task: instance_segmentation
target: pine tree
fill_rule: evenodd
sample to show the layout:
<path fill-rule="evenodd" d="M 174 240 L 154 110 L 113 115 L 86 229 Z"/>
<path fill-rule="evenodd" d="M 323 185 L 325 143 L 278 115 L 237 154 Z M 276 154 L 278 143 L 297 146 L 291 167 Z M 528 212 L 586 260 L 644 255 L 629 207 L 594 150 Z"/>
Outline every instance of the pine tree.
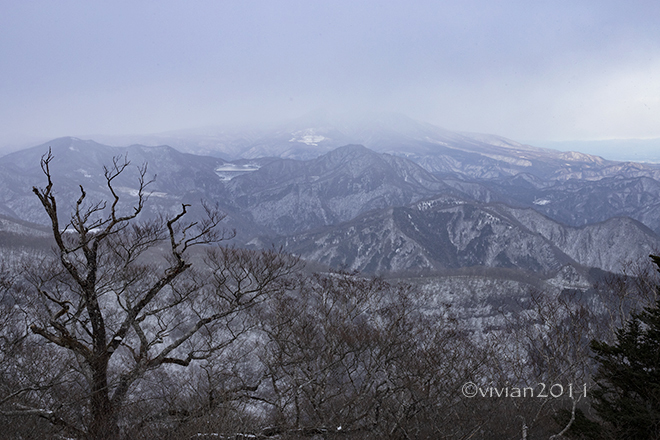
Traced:
<path fill-rule="evenodd" d="M 616 343 L 611 345 L 604 342 L 593 341 L 591 346 L 595 354 L 595 360 L 600 364 L 595 378 L 597 387 L 593 392 L 594 406 L 600 417 L 613 428 L 611 432 L 616 439 L 660 439 L 660 300 L 652 307 L 645 308 L 643 312 L 633 315 L 623 328 L 617 330 Z M 655 264 L 660 268 L 660 257 L 651 256 Z"/>

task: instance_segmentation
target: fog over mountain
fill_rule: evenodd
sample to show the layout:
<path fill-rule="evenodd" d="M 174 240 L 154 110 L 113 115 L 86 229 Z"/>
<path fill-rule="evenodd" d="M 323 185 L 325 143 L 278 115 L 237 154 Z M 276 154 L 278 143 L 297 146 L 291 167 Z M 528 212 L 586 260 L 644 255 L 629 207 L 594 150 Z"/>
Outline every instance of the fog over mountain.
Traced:
<path fill-rule="evenodd" d="M 264 128 L 212 128 L 180 131 L 159 135 L 124 137 L 98 137 L 111 144 L 170 145 L 182 151 L 198 154 L 215 155 L 232 161 L 239 158 L 276 157 L 303 160 L 314 158 L 339 147 L 351 144 L 362 145 L 377 152 L 406 157 L 413 160 L 429 171 L 475 178 L 492 178 L 527 173 L 550 179 L 582 178 L 595 180 L 607 176 L 634 176 L 645 175 L 660 176 L 660 167 L 652 164 L 640 167 L 634 163 L 610 161 L 598 156 L 571 151 L 561 151 L 527 145 L 495 135 L 454 132 L 395 113 L 366 113 L 351 117 L 319 110 L 289 122 Z"/>
<path fill-rule="evenodd" d="M 660 167 L 650 164 L 610 161 L 586 154 L 537 148 L 493 135 L 454 133 L 398 115 L 384 114 L 352 121 L 318 113 L 269 130 L 226 133 L 205 137 L 174 135 L 168 140 L 187 154 L 169 146 L 146 146 L 110 147 L 88 139 L 62 138 L 0 158 L 0 213 L 6 217 L 45 225 L 46 216 L 31 188 L 45 184 L 38 160 L 50 148 L 54 157 L 51 167 L 61 206 L 73 206 L 82 183 L 91 200 L 106 198 L 109 192 L 101 170 L 119 155 L 126 155 L 133 164 L 116 182 L 123 209 L 129 209 L 137 194 L 137 165 L 148 163 L 148 176 L 155 175 L 144 216 L 175 214 L 183 202 L 199 207 L 200 199 L 216 204 L 227 215 L 226 226 L 237 230 L 236 244 L 264 247 L 277 243 L 309 260 L 333 266 L 379 273 L 413 273 L 478 266 L 522 270 L 548 277 L 566 267 L 619 271 L 624 260 L 641 258 L 660 246 Z M 204 150 L 212 155 L 191 154 Z"/>

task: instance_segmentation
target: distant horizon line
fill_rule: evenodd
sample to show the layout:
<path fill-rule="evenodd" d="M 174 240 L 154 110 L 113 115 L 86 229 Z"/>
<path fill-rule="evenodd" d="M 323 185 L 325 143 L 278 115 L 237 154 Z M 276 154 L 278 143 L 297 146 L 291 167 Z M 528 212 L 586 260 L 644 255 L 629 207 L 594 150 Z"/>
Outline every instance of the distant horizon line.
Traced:
<path fill-rule="evenodd" d="M 214 137 L 224 132 L 234 133 L 246 130 L 273 131 L 280 130 L 289 124 L 303 121 L 308 118 L 312 119 L 327 116 L 331 119 L 338 119 L 342 122 L 369 123 L 368 118 L 376 116 L 400 117 L 402 121 L 407 121 L 422 124 L 452 133 L 467 135 L 476 135 L 495 136 L 521 144 L 541 148 L 547 148 L 562 151 L 577 151 L 583 153 L 602 156 L 610 160 L 628 160 L 655 163 L 660 162 L 660 137 L 624 137 L 589 139 L 568 139 L 558 140 L 518 139 L 495 133 L 467 130 L 451 130 L 430 122 L 412 118 L 400 112 L 365 112 L 353 115 L 324 111 L 317 109 L 298 117 L 285 119 L 278 122 L 253 122 L 208 124 L 168 130 L 137 133 L 65 135 L 61 136 L 33 135 L 16 135 L 10 136 L 0 144 L 0 156 L 36 146 L 61 138 L 75 138 L 103 143 L 118 142 L 112 146 L 127 146 L 144 142 L 167 142 L 167 138 L 182 140 L 189 136 L 193 137 L 204 136 Z M 623 143 L 632 143 L 635 149 L 627 149 L 623 155 L 614 148 L 621 147 Z"/>

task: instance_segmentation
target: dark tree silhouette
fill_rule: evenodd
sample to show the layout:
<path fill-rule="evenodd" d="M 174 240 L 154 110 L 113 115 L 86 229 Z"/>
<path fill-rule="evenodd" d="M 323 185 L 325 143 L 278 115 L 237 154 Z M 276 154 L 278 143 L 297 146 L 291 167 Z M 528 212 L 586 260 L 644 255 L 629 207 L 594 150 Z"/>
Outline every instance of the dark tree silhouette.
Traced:
<path fill-rule="evenodd" d="M 42 157 L 41 167 L 47 180 L 45 188 L 33 188 L 49 218 L 55 243 L 55 257 L 46 259 L 26 276 L 32 288 L 25 293 L 30 299 L 21 304 L 32 333 L 43 339 L 51 352 L 76 376 L 68 396 L 51 395 L 39 401 L 41 407 L 14 404 L 4 415 L 36 416 L 57 424 L 77 437 L 92 439 L 118 439 L 123 435 L 120 413 L 126 404 L 140 399 L 140 380 L 156 369 L 185 367 L 210 358 L 236 340 L 250 328 L 238 316 L 279 288 L 277 282 L 294 268 L 297 262 L 276 252 L 256 252 L 213 246 L 230 235 L 216 229 L 223 217 L 216 209 L 205 206 L 205 217 L 186 222 L 188 205 L 183 204 L 179 213 L 170 218 L 137 219 L 149 198 L 145 190 L 149 184 L 146 165 L 139 168 L 139 187 L 134 205 L 126 211 L 122 206 L 113 182 L 129 167 L 128 159 L 119 157 L 103 171 L 110 196 L 107 201 L 89 203 L 84 188 L 80 185 L 80 196 L 67 223 L 62 228 L 50 167 L 53 157 L 50 152 Z M 202 268 L 193 267 L 191 249 L 204 247 L 208 250 L 205 257 L 195 259 Z M 75 397 L 77 408 L 65 413 L 62 399 L 74 396 L 76 389 L 80 394 Z M 35 390 L 48 394 L 50 389 Z"/>

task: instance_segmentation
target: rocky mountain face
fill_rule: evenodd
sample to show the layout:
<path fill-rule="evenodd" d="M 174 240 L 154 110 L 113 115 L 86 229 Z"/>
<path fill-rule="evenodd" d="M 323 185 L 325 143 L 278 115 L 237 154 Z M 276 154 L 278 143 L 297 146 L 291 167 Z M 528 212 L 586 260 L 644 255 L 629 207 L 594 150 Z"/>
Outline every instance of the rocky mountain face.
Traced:
<path fill-rule="evenodd" d="M 501 179 L 468 181 L 453 179 L 443 179 L 444 182 L 473 199 L 485 202 L 499 201 L 516 206 L 531 208 L 559 222 L 572 226 L 582 226 L 597 222 L 601 222 L 613 217 L 630 217 L 644 224 L 655 232 L 660 234 L 660 181 L 647 177 L 607 177 L 596 181 L 572 179 L 566 181 L 544 180 L 529 174 L 521 174 Z"/>
<path fill-rule="evenodd" d="M 551 276 L 567 265 L 579 270 L 581 266 L 598 268 L 615 272 L 621 269 L 622 257 L 637 261 L 660 248 L 660 237 L 640 223 L 628 218 L 612 218 L 604 222 L 580 228 L 567 227 L 531 209 L 518 209 L 502 204 L 482 204 L 451 197 L 444 196 L 407 206 L 370 212 L 351 221 L 334 226 L 281 239 L 280 244 L 307 259 L 322 262 L 331 266 L 381 274 L 394 272 L 409 273 L 477 266 L 519 269 Z"/>
<path fill-rule="evenodd" d="M 232 210 L 248 213 L 254 222 L 280 234 L 287 234 L 347 221 L 366 211 L 394 206 L 403 206 L 424 197 L 451 189 L 439 179 L 411 161 L 394 156 L 378 154 L 362 146 L 350 145 L 335 150 L 316 159 L 306 161 L 278 160 L 265 165 L 255 172 L 238 177 L 226 183 L 223 190 L 219 195 Z"/>
<path fill-rule="evenodd" d="M 630 217 L 643 223 L 657 233 L 660 233 L 660 181 L 646 177 L 623 178 L 619 177 L 612 177 L 590 182 L 573 180 L 542 189 L 535 197 L 534 202 L 537 210 L 565 223 L 577 226 L 602 221 L 615 216 L 625 216 Z"/>
<path fill-rule="evenodd" d="M 617 272 L 621 270 L 621 266 L 627 262 L 644 260 L 649 254 L 660 252 L 660 241 L 658 235 L 640 222 L 627 217 L 612 217 L 604 221 L 595 223 L 580 227 L 567 227 L 560 223 L 553 221 L 532 209 L 516 209 L 502 205 L 501 210 L 507 213 L 528 229 L 540 235 L 558 248 L 573 260 L 586 267 L 595 267 L 608 271 Z"/>

